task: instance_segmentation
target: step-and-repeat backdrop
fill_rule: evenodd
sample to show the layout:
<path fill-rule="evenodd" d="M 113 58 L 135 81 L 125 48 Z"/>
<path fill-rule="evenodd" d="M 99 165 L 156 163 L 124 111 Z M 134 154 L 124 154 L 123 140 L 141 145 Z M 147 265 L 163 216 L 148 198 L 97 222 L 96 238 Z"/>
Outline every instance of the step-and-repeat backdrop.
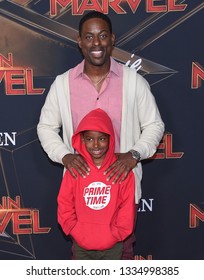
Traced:
<path fill-rule="evenodd" d="M 63 171 L 61 166 L 50 161 L 42 149 L 37 136 L 36 129 L 41 109 L 51 84 L 57 75 L 76 65 L 82 58 L 76 43 L 79 19 L 89 10 L 98 10 L 109 15 L 112 21 L 116 39 L 113 57 L 118 61 L 136 69 L 149 81 L 166 127 L 164 136 L 154 157 L 143 162 L 143 180 L 142 184 L 143 194 L 140 205 L 136 229 L 135 259 L 165 260 L 172 259 L 204 259 L 204 81 L 204 34 L 203 30 L 204 20 L 204 0 L 148 0 L 144 1 L 138 0 L 89 0 L 18 0 L 8 1 L 0 0 L 0 176 L 0 259 L 35 259 L 40 260 L 71 259 L 71 242 L 63 234 L 57 222 L 56 213 L 57 206 L 56 199 L 58 193 Z M 138 70 L 139 64 L 143 67 Z"/>

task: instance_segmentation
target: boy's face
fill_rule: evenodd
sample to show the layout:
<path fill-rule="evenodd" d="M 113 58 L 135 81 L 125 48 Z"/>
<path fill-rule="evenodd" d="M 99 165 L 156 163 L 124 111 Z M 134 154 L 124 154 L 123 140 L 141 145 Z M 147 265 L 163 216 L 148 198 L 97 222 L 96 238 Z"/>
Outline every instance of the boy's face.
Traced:
<path fill-rule="evenodd" d="M 93 160 L 96 165 L 101 165 L 102 162 L 109 148 L 109 137 L 111 137 L 107 134 L 102 132 L 93 131 L 89 130 L 91 131 L 84 131 L 82 134 L 82 141 L 84 142 L 86 149 L 89 153 L 91 156 Z"/>

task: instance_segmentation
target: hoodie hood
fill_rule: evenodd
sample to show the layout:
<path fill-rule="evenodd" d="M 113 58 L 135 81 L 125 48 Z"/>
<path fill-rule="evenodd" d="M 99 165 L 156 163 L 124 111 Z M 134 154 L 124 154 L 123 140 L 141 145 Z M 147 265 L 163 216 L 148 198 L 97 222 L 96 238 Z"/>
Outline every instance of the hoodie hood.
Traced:
<path fill-rule="evenodd" d="M 89 112 L 81 121 L 78 126 L 72 138 L 72 145 L 74 149 L 86 159 L 86 161 L 93 164 L 93 161 L 90 155 L 87 151 L 83 142 L 81 138 L 81 133 L 84 131 L 89 130 L 101 132 L 105 133 L 109 135 L 110 135 L 109 144 L 109 148 L 103 162 L 102 166 L 104 166 L 110 159 L 110 158 L 114 156 L 115 144 L 114 131 L 110 117 L 102 110 L 98 108 Z"/>

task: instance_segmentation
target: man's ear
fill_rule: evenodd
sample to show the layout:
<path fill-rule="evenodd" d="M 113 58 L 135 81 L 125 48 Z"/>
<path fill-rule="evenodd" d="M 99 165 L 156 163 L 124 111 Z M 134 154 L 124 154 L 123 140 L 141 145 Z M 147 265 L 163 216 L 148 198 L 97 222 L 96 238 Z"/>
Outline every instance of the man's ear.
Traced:
<path fill-rule="evenodd" d="M 113 32 L 111 36 L 112 46 L 114 46 L 115 42 L 115 34 Z"/>
<path fill-rule="evenodd" d="M 77 41 L 79 47 L 81 50 L 81 38 L 82 37 L 78 36 Z"/>

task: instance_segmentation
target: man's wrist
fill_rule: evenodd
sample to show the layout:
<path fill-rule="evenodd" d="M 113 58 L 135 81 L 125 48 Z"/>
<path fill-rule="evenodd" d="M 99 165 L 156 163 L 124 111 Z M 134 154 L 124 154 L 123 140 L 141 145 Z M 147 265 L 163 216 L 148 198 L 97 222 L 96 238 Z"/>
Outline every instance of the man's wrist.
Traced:
<path fill-rule="evenodd" d="M 62 159 L 62 162 L 64 166 L 66 162 L 66 159 L 69 154 L 68 153 L 64 155 Z"/>
<path fill-rule="evenodd" d="M 141 156 L 139 152 L 135 150 L 131 150 L 129 151 L 131 154 L 133 159 L 137 160 L 138 163 L 141 159 Z"/>

